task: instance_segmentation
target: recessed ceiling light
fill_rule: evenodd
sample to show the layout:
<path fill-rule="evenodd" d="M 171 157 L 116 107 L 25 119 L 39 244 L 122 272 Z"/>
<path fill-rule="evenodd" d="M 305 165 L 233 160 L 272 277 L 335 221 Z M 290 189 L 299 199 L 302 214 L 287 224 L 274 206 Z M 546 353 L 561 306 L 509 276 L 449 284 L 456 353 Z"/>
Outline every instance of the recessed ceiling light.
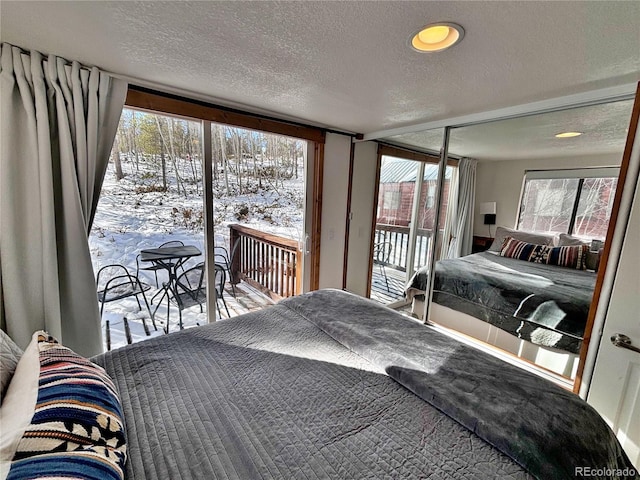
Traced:
<path fill-rule="evenodd" d="M 564 133 L 559 133 L 554 136 L 557 138 L 567 138 L 576 137 L 582 135 L 582 132 L 562 132 Z"/>
<path fill-rule="evenodd" d="M 410 43 L 412 48 L 420 52 L 434 52 L 444 50 L 459 42 L 464 36 L 464 29 L 458 24 L 441 22 L 427 25 L 411 37 Z"/>

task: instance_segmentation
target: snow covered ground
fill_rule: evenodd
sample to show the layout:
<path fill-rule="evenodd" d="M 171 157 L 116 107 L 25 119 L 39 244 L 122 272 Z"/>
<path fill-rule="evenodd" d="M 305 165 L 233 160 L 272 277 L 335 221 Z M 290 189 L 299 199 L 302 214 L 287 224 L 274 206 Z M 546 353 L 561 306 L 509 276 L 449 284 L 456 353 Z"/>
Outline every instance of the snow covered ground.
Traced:
<path fill-rule="evenodd" d="M 120 182 L 115 179 L 113 162 L 109 165 L 89 240 L 94 272 L 108 264 L 124 264 L 134 274 L 136 270 L 136 257 L 142 249 L 156 247 L 167 241 L 179 240 L 188 245 L 195 245 L 204 253 L 204 223 L 202 219 L 203 203 L 202 188 L 198 185 L 186 185 L 187 195 L 176 192 L 175 177 L 169 176 L 169 188 L 167 192 L 153 191 L 154 180 L 151 167 L 141 162 L 140 172 L 136 173 L 130 164 L 122 167 L 128 173 Z M 256 192 L 226 197 L 214 184 L 214 226 L 215 244 L 228 248 L 229 224 L 242 224 L 255 229 L 297 240 L 303 239 L 303 225 L 304 173 L 299 173 L 299 179 L 287 181 L 277 191 L 253 188 L 247 189 Z M 145 308 L 140 313 L 135 299 L 131 298 L 105 304 L 103 321 L 110 320 L 112 349 L 126 344 L 122 318 L 127 316 L 134 342 L 146 338 L 140 319 L 145 316 L 152 336 L 162 334 L 160 324 L 158 333 L 154 331 Z M 182 311 L 185 328 L 207 323 L 207 313 L 200 314 L 198 306 Z M 140 279 L 154 287 L 148 294 L 149 300 L 156 291 L 154 273 L 140 270 Z M 171 331 L 177 330 L 178 309 L 171 307 Z M 158 311 L 157 318 L 163 320 L 167 318 L 165 301 Z M 204 260 L 204 255 L 189 260 L 188 267 Z M 166 273 L 159 271 L 159 282 L 166 281 Z"/>

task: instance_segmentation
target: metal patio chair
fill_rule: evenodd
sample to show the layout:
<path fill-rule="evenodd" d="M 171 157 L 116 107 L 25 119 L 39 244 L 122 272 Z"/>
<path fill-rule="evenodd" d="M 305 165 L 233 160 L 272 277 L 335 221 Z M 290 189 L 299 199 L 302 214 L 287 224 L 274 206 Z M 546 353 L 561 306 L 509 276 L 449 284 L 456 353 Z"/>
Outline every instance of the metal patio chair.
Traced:
<path fill-rule="evenodd" d="M 239 237 L 235 242 L 232 248 L 230 256 L 228 251 L 225 247 L 221 246 L 214 246 L 214 261 L 215 263 L 223 266 L 226 273 L 226 278 L 228 278 L 231 285 L 232 291 L 232 295 L 236 298 L 236 292 L 234 283 L 231 280 L 231 268 L 240 243 Z"/>
<path fill-rule="evenodd" d="M 145 294 L 152 286 L 140 281 L 136 275 L 132 275 L 124 265 L 118 264 L 113 264 L 102 267 L 98 272 L 96 278 L 98 300 L 100 304 L 100 314 L 102 319 L 105 303 L 113 302 L 130 297 L 134 297 L 138 304 L 139 310 L 142 311 L 142 306 L 138 296 L 142 296 L 153 325 L 156 331 L 157 327 Z M 146 335 L 151 335 L 144 318 L 141 318 Z"/>
<path fill-rule="evenodd" d="M 187 270 L 177 278 L 175 286 L 171 290 L 170 301 L 174 303 L 178 308 L 179 312 L 179 327 L 183 330 L 182 310 L 198 305 L 201 313 L 204 313 L 203 304 L 206 304 L 207 294 L 206 270 L 204 261 L 203 262 Z M 214 263 L 215 275 L 216 306 L 221 319 L 222 317 L 219 302 L 222 301 L 228 317 L 231 317 L 224 297 L 224 285 L 226 278 L 224 266 Z M 167 322 L 165 332 L 168 333 L 169 325 L 169 315 L 170 303 L 168 299 Z"/>
<path fill-rule="evenodd" d="M 388 279 L 386 272 L 385 265 L 389 264 L 391 254 L 393 246 L 391 242 L 385 241 L 384 242 L 376 243 L 373 249 L 373 259 L 375 263 L 377 263 L 381 273 L 385 281 L 387 291 L 391 291 L 390 290 Z"/>

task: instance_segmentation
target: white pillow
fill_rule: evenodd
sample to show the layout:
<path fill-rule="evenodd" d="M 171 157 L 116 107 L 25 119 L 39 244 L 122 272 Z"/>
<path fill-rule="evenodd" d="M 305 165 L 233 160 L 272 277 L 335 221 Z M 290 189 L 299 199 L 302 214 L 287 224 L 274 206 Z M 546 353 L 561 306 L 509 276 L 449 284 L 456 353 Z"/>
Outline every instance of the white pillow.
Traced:
<path fill-rule="evenodd" d="M 592 242 L 589 240 L 585 240 L 578 237 L 573 236 L 563 233 L 559 234 L 559 241 L 558 246 L 577 246 L 586 244 L 590 244 Z"/>
<path fill-rule="evenodd" d="M 488 251 L 499 252 L 501 249 L 506 237 L 511 237 L 519 241 L 523 241 L 528 243 L 540 245 L 554 245 L 554 240 L 555 236 L 551 234 L 538 233 L 516 230 L 505 227 L 497 227 L 494 240 Z"/>
<path fill-rule="evenodd" d="M 1 403 L 7 388 L 13 375 L 19 360 L 23 352 L 4 331 L 0 330 L 0 403 Z"/>
<path fill-rule="evenodd" d="M 43 332 L 36 332 L 19 360 L 0 409 L 0 430 L 2 434 L 0 438 L 0 479 L 5 479 L 10 469 L 13 458 L 19 442 L 32 419 L 37 400 L 40 368 L 38 341 L 38 334 Z"/>

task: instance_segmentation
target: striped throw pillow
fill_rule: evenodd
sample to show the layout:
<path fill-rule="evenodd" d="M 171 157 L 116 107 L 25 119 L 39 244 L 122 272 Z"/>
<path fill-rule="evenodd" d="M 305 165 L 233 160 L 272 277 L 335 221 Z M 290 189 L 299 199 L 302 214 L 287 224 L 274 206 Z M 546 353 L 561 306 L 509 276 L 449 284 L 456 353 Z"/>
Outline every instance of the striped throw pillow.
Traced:
<path fill-rule="evenodd" d="M 582 270 L 586 269 L 586 254 L 588 250 L 588 245 L 581 245 L 554 247 L 547 245 L 541 245 L 533 244 L 517 240 L 511 237 L 506 237 L 500 252 L 501 256 L 523 260 L 531 262 L 565 267 Z"/>
<path fill-rule="evenodd" d="M 102 368 L 63 346 L 44 332 L 38 332 L 38 344 L 40 367 L 37 400 L 33 417 L 18 444 L 7 480 L 26 478 L 50 478 L 61 479 L 76 478 L 103 480 L 124 478 L 124 466 L 126 459 L 126 446 L 121 405 L 113 382 Z"/>

